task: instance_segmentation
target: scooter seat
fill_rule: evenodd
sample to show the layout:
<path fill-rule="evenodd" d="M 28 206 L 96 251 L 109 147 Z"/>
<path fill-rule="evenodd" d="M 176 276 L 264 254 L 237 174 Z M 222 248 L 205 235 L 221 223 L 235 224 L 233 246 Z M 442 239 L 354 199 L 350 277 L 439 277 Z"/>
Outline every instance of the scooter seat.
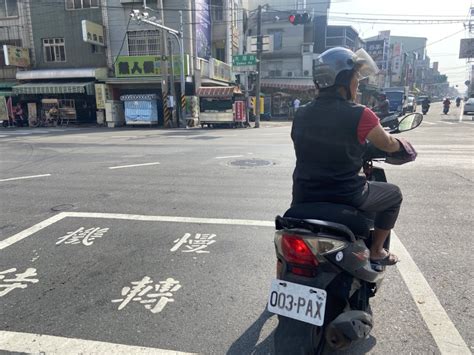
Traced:
<path fill-rule="evenodd" d="M 288 217 L 302 219 L 312 219 L 326 221 L 344 225 L 351 230 L 355 236 L 365 239 L 369 237 L 370 229 L 367 219 L 363 212 L 351 206 L 346 205 L 320 202 L 316 203 L 309 203 L 299 204 L 292 207 L 284 213 L 284 217 Z"/>

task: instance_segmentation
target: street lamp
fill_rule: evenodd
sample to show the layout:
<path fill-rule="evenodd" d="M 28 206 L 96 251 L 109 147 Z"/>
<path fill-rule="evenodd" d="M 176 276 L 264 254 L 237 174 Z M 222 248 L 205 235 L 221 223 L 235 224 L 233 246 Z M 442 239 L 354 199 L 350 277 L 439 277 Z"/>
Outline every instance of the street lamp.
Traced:
<path fill-rule="evenodd" d="M 142 22 L 164 30 L 175 37 L 178 43 L 180 51 L 180 58 L 181 56 L 180 65 L 180 86 L 181 92 L 179 118 L 180 116 L 180 126 L 186 127 L 186 123 L 184 115 L 185 113 L 185 85 L 184 62 L 184 40 L 182 18 L 182 11 L 179 11 L 181 20 L 181 30 L 179 31 L 173 29 L 165 26 L 157 22 L 155 17 L 150 18 L 150 14 L 147 12 L 140 12 L 140 10 L 133 10 L 130 14 L 131 18 L 139 22 Z"/>

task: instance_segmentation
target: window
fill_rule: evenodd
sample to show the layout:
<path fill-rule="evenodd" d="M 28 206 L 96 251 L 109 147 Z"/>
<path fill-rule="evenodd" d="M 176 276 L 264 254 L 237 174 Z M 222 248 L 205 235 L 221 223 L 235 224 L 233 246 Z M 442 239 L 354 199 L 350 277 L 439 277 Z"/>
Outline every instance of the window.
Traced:
<path fill-rule="evenodd" d="M 224 12 L 223 1 L 221 0 L 214 0 L 216 1 L 212 1 L 212 20 L 217 21 L 223 21 L 224 16 Z"/>
<path fill-rule="evenodd" d="M 282 43 L 283 33 L 282 29 L 269 29 L 268 32 L 269 35 L 273 35 L 273 42 L 274 50 L 278 50 L 282 49 Z"/>
<path fill-rule="evenodd" d="M 98 8 L 99 6 L 99 0 L 66 0 L 66 9 L 71 10 L 79 9 L 94 8 Z"/>
<path fill-rule="evenodd" d="M 215 58 L 218 60 L 225 62 L 225 48 L 220 48 L 216 47 L 215 52 Z"/>
<path fill-rule="evenodd" d="M 344 35 L 344 31 L 343 28 L 337 27 L 329 27 L 328 25 L 326 33 L 327 38 L 328 37 L 341 37 Z"/>
<path fill-rule="evenodd" d="M 128 47 L 130 56 L 161 55 L 161 45 L 160 31 L 150 30 L 145 31 L 130 31 L 127 33 L 128 39 Z"/>
<path fill-rule="evenodd" d="M 18 11 L 17 0 L 0 0 L 0 18 L 12 17 L 16 17 L 19 15 Z"/>
<path fill-rule="evenodd" d="M 66 62 L 65 43 L 63 38 L 50 38 L 46 39 L 43 39 L 43 43 L 44 61 L 47 62 Z"/>

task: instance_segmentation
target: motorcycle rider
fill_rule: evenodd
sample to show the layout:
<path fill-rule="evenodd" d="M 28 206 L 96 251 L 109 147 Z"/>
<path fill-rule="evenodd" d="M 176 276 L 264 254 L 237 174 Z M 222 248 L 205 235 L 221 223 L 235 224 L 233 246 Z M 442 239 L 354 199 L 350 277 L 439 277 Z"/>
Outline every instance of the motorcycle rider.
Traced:
<path fill-rule="evenodd" d="M 390 103 L 387 97 L 383 92 L 379 96 L 379 105 L 377 105 L 374 109 L 374 110 L 376 114 L 379 118 L 384 118 L 390 115 L 389 109 L 390 107 Z"/>
<path fill-rule="evenodd" d="M 443 111 L 446 115 L 449 111 L 449 108 L 451 103 L 448 97 L 446 97 L 443 102 Z"/>
<path fill-rule="evenodd" d="M 374 237 L 370 250 L 370 260 L 381 265 L 395 265 L 399 258 L 382 247 L 395 223 L 402 201 L 401 191 L 396 185 L 378 182 L 368 182 L 365 175 L 361 172 L 367 147 L 366 140 L 370 141 L 375 147 L 385 152 L 403 155 L 409 154 L 402 148 L 410 144 L 402 139 L 396 139 L 385 131 L 380 124 L 379 119 L 369 108 L 354 103 L 358 87 L 359 80 L 377 73 L 378 69 L 370 56 L 362 48 L 355 53 L 346 48 L 336 47 L 323 52 L 314 62 L 313 79 L 319 91 L 318 97 L 298 111 L 293 122 L 291 135 L 297 160 L 293 176 L 293 195 L 292 206 L 302 204 L 316 202 L 326 202 L 349 205 L 368 212 L 376 212 Z"/>
<path fill-rule="evenodd" d="M 459 107 L 461 102 L 461 97 L 458 96 L 456 99 L 456 107 Z"/>

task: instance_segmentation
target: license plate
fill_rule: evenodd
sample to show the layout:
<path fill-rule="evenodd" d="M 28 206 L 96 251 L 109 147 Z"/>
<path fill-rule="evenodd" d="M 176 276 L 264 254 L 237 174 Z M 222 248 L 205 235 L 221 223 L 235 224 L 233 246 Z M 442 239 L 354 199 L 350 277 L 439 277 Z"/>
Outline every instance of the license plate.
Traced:
<path fill-rule="evenodd" d="M 268 302 L 268 311 L 277 314 L 319 326 L 323 325 L 324 320 L 327 292 L 324 290 L 276 279 L 272 281 Z"/>

